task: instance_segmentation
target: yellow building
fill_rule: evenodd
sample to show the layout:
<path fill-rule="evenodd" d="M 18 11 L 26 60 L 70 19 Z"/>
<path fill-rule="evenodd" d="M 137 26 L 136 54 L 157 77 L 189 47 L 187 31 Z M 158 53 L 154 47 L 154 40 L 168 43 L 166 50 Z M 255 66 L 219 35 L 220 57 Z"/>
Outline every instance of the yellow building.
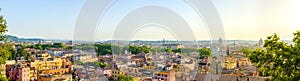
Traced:
<path fill-rule="evenodd" d="M 183 48 L 185 47 L 181 44 L 162 44 L 164 45 L 160 45 L 164 48 L 168 48 L 173 49 Z"/>
<path fill-rule="evenodd" d="M 62 68 L 60 69 L 48 69 L 44 70 L 44 74 L 53 74 L 51 75 L 62 74 L 71 73 L 71 70 L 70 72 L 68 68 Z"/>
<path fill-rule="evenodd" d="M 57 58 L 44 58 L 46 59 L 39 60 L 35 60 L 33 64 L 37 67 L 39 68 L 39 70 L 49 69 L 56 68 L 60 68 L 64 66 L 71 65 L 72 63 L 71 62 L 66 60 L 67 59 Z"/>
<path fill-rule="evenodd" d="M 48 53 L 44 53 L 42 54 L 38 54 L 38 57 L 41 58 L 51 58 L 51 57 Z"/>
<path fill-rule="evenodd" d="M 141 79 L 136 77 L 137 78 L 133 78 L 133 81 L 141 81 Z"/>
<path fill-rule="evenodd" d="M 114 69 L 112 72 L 112 78 L 117 79 L 119 75 L 125 75 L 125 72 L 123 70 L 119 69 Z"/>
<path fill-rule="evenodd" d="M 44 70 L 44 73 L 39 75 L 38 81 L 52 81 L 56 80 L 63 81 L 72 81 L 72 75 L 69 73 L 71 73 L 68 68 L 63 68 L 59 69 L 48 69 Z"/>
<path fill-rule="evenodd" d="M 52 75 L 43 74 L 39 75 L 38 81 L 72 81 L 72 75 L 70 74 L 56 75 Z"/>
<path fill-rule="evenodd" d="M 240 58 L 238 61 L 238 67 L 246 67 L 250 65 L 251 64 L 248 58 L 244 57 L 245 58 Z"/>
<path fill-rule="evenodd" d="M 236 59 L 235 58 L 231 56 L 227 56 L 225 59 L 225 61 L 230 62 L 236 62 Z"/>
<path fill-rule="evenodd" d="M 235 69 L 233 68 L 237 67 L 237 65 L 236 61 L 234 57 L 229 56 L 225 58 L 225 62 L 223 62 L 222 67 L 222 68 L 229 69 Z"/>
<path fill-rule="evenodd" d="M 72 69 L 72 63 L 68 59 L 62 58 L 55 58 L 48 55 L 50 54 L 39 54 L 38 57 L 38 59 L 31 63 L 31 67 L 35 67 L 35 69 L 33 72 L 32 70 L 30 75 L 33 76 L 38 75 L 38 81 L 55 81 L 53 80 L 65 81 L 72 80 L 72 75 L 70 74 Z"/>
<path fill-rule="evenodd" d="M 5 77 L 6 77 L 6 70 L 5 65 L 7 64 L 0 64 L 0 76 Z"/>
<path fill-rule="evenodd" d="M 155 69 L 155 66 L 145 66 L 141 67 L 147 70 L 151 70 Z"/>
<path fill-rule="evenodd" d="M 37 74 L 34 69 L 30 69 L 30 79 L 32 80 L 37 79 Z"/>
<path fill-rule="evenodd" d="M 5 64 L 0 64 L 0 76 L 5 77 L 6 77 L 6 65 L 9 64 L 10 65 L 11 64 L 15 64 L 17 62 L 14 60 L 8 60 L 8 62 L 7 60 Z"/>

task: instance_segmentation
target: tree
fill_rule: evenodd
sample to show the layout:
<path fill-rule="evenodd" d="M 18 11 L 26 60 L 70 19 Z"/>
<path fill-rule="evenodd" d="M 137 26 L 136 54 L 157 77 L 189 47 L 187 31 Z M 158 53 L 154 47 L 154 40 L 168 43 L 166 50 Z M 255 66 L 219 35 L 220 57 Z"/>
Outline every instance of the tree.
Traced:
<path fill-rule="evenodd" d="M 252 50 L 245 48 L 242 49 L 238 51 L 243 52 L 243 55 L 244 53 L 247 57 L 248 55 L 248 54 L 252 53 Z"/>
<path fill-rule="evenodd" d="M 109 66 L 107 63 L 102 62 L 98 62 L 98 65 L 102 68 Z"/>
<path fill-rule="evenodd" d="M 53 48 L 65 48 L 65 44 L 64 46 L 63 43 L 53 43 L 52 47 L 53 45 Z"/>
<path fill-rule="evenodd" d="M 199 49 L 200 56 L 207 56 L 212 57 L 212 50 L 211 50 L 207 48 L 203 48 Z"/>
<path fill-rule="evenodd" d="M 151 50 L 152 49 L 147 46 L 140 46 L 142 47 L 137 46 L 133 46 L 129 45 L 128 48 L 128 49 L 132 54 L 136 54 L 144 52 L 145 53 L 150 53 Z"/>
<path fill-rule="evenodd" d="M 142 46 L 143 52 L 146 53 L 150 53 L 151 48 L 150 48 L 147 46 Z"/>
<path fill-rule="evenodd" d="M 293 44 L 289 44 L 285 42 L 280 41 L 280 37 L 276 34 L 272 35 L 273 36 L 268 36 L 266 40 L 264 41 L 265 43 L 263 47 L 265 48 L 258 48 L 248 55 L 249 58 L 252 63 L 256 66 L 257 66 L 261 76 L 272 76 L 272 78 L 268 80 L 281 81 L 299 81 L 300 79 L 300 31 L 297 31 L 294 35 Z"/>
<path fill-rule="evenodd" d="M 30 60 L 30 54 L 25 50 L 25 46 L 20 46 L 22 47 L 18 49 L 16 53 L 17 55 L 17 57 L 25 57 L 26 60 Z"/>
<path fill-rule="evenodd" d="M 174 53 L 181 53 L 181 50 L 183 49 L 180 48 L 172 50 Z"/>
<path fill-rule="evenodd" d="M 172 52 L 172 49 L 169 48 L 165 48 L 165 52 L 170 52 L 168 53 Z"/>
<path fill-rule="evenodd" d="M 10 44 L 6 43 L 2 44 L 0 44 L 0 64 L 5 64 L 6 60 L 8 60 L 9 56 L 10 58 L 11 53 L 8 48 Z"/>
<path fill-rule="evenodd" d="M 74 48 L 71 46 L 66 46 L 65 50 L 66 49 L 70 49 L 69 50 Z"/>
<path fill-rule="evenodd" d="M 3 16 L 0 15 L 0 41 L 2 41 L 6 39 L 6 34 L 4 34 L 8 31 L 7 28 L 7 23 L 5 19 L 4 20 Z M 1 12 L 1 8 L 0 10 Z"/>
<path fill-rule="evenodd" d="M 43 44 L 36 44 L 35 47 L 36 45 L 36 49 L 38 49 L 43 50 L 42 45 Z"/>
<path fill-rule="evenodd" d="M 119 75 L 116 81 L 133 81 L 133 78 L 129 76 L 121 75 Z"/>
<path fill-rule="evenodd" d="M 0 64 L 5 64 L 6 60 L 8 60 L 9 56 L 10 58 L 11 53 L 8 48 L 11 46 L 9 42 L 6 42 L 6 32 L 8 31 L 7 29 L 7 25 L 6 21 L 3 17 L 3 16 L 0 15 L 0 41 L 4 41 L 4 43 L 1 43 L 0 46 Z M 5 78 L 7 77 L 2 77 L 5 75 L 0 75 L 0 80 L 3 81 L 9 81 Z M 4 69 L 5 71 L 5 68 L 1 68 L 0 68 L 2 72 L 3 70 Z M 1 8 L 0 10 L 1 12 Z"/>
<path fill-rule="evenodd" d="M 143 49 L 141 48 L 143 47 L 133 46 L 129 46 L 129 49 L 128 49 L 132 54 L 136 54 L 141 53 Z"/>
<path fill-rule="evenodd" d="M 111 52 L 114 54 L 122 54 L 123 52 L 123 48 L 121 46 L 117 45 L 111 45 Z"/>
<path fill-rule="evenodd" d="M 13 48 L 13 44 L 9 43 L 9 45 L 7 49 L 8 49 L 8 50 L 11 54 L 8 59 L 9 60 L 16 60 L 17 54 L 16 50 Z"/>
<path fill-rule="evenodd" d="M 97 54 L 97 56 L 109 54 L 121 54 L 123 51 L 122 47 L 117 45 L 107 44 L 96 44 L 95 46 L 95 50 Z"/>
<path fill-rule="evenodd" d="M 52 46 L 53 45 L 47 44 L 43 44 L 42 47 L 43 50 L 50 49 Z"/>
<path fill-rule="evenodd" d="M 8 30 L 7 29 L 7 25 L 6 21 L 3 17 L 3 16 L 0 15 L 0 41 L 4 41 L 4 43 L 1 43 L 0 46 L 0 64 L 5 64 L 5 61 L 8 60 L 9 57 L 11 53 L 10 52 L 7 48 L 9 47 L 9 43 L 6 42 L 6 33 Z"/>

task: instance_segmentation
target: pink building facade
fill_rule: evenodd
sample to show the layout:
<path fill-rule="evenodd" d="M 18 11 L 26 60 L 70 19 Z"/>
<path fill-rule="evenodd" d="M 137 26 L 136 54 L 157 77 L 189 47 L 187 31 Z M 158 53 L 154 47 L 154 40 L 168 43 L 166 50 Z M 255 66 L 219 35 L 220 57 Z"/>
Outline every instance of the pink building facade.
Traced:
<path fill-rule="evenodd" d="M 8 78 L 9 76 L 9 80 L 12 81 L 29 81 L 30 79 L 30 68 L 28 67 L 21 67 L 18 65 L 6 65 L 6 72 L 7 70 L 6 74 Z"/>

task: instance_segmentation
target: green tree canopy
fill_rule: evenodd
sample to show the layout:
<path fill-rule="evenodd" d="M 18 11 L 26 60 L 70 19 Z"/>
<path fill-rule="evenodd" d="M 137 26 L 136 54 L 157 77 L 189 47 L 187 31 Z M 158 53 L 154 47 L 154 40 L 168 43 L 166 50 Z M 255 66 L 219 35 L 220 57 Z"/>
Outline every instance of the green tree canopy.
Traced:
<path fill-rule="evenodd" d="M 172 52 L 172 49 L 168 48 L 165 48 L 165 52 Z"/>
<path fill-rule="evenodd" d="M 11 54 L 8 59 L 9 60 L 16 60 L 17 55 L 17 51 L 13 48 L 13 44 L 9 43 L 7 47 L 7 49 L 10 53 Z"/>
<path fill-rule="evenodd" d="M 91 44 L 83 44 L 79 45 L 75 45 L 70 48 L 76 49 L 85 50 L 87 50 L 94 49 L 95 47 L 95 45 Z"/>
<path fill-rule="evenodd" d="M 53 45 L 47 44 L 43 44 L 42 47 L 43 50 L 50 49 L 52 46 Z"/>
<path fill-rule="evenodd" d="M 17 57 L 25 57 L 26 60 L 30 60 L 30 54 L 25 50 L 25 46 L 21 46 L 21 48 L 17 49 L 17 53 L 16 51 Z"/>
<path fill-rule="evenodd" d="M 299 81 L 300 79 L 300 31 L 296 31 L 298 32 L 294 33 L 294 38 L 293 40 L 294 44 L 289 44 L 285 42 L 280 41 L 280 37 L 276 34 L 272 35 L 273 36 L 268 36 L 266 40 L 264 41 L 265 43 L 263 47 L 265 48 L 259 48 L 253 51 L 253 53 L 250 53 L 248 56 L 250 60 L 254 65 L 258 67 L 260 74 L 264 76 L 272 76 L 271 80 L 278 81 Z"/>
<path fill-rule="evenodd" d="M 182 49 L 180 48 L 176 49 L 171 50 L 175 53 L 181 53 Z"/>
<path fill-rule="evenodd" d="M 62 43 L 53 43 L 53 48 L 65 48 L 65 45 Z"/>
<path fill-rule="evenodd" d="M 133 78 L 129 76 L 121 75 L 119 75 L 116 81 L 133 81 Z"/>
<path fill-rule="evenodd" d="M 4 43 L 1 43 L 0 46 L 0 64 L 4 64 L 7 59 L 8 61 L 9 56 L 10 58 L 11 53 L 8 48 L 10 46 L 11 46 L 9 42 L 6 42 L 6 33 L 8 30 L 7 29 L 7 25 L 6 20 L 3 18 L 4 17 L 0 15 L 0 41 L 4 41 Z M 0 10 L 1 12 L 1 8 Z"/>
<path fill-rule="evenodd" d="M 11 53 L 10 48 L 9 50 L 10 44 L 8 43 L 3 43 L 5 44 L 0 44 L 0 64 L 5 64 L 6 60 L 8 60 L 8 58 L 10 58 Z"/>
<path fill-rule="evenodd" d="M 142 46 L 143 52 L 146 53 L 150 53 L 151 48 L 150 48 L 147 46 Z"/>
<path fill-rule="evenodd" d="M 102 62 L 98 62 L 98 65 L 102 68 L 109 66 L 109 64 Z"/>
<path fill-rule="evenodd" d="M 251 53 L 252 53 L 252 50 L 251 50 L 247 48 L 244 48 L 238 51 L 243 52 L 243 54 L 247 55 L 246 56 Z"/>
<path fill-rule="evenodd" d="M 95 46 L 95 50 L 97 54 L 97 56 L 101 55 L 112 54 L 119 54 L 123 53 L 123 48 L 122 47 L 118 45 L 106 44 L 96 44 Z"/>
<path fill-rule="evenodd" d="M 199 49 L 200 56 L 207 56 L 212 57 L 212 50 L 211 50 L 207 48 L 203 48 Z"/>
<path fill-rule="evenodd" d="M 129 45 L 128 47 L 128 51 L 132 53 L 132 54 L 136 54 L 144 52 L 145 53 L 150 53 L 151 52 L 151 48 L 150 48 L 147 46 L 133 46 Z M 152 51 L 153 51 L 153 50 L 152 49 Z"/>
<path fill-rule="evenodd" d="M 49 44 L 37 44 L 31 45 L 27 45 L 26 48 L 31 48 L 35 49 L 46 50 L 52 48 L 58 48 L 71 49 L 71 47 L 70 46 L 66 46 L 62 44 L 64 43 L 53 43 L 53 45 Z M 21 46 L 23 45 L 19 45 L 17 46 Z"/>
<path fill-rule="evenodd" d="M 4 17 L 0 15 L 0 41 L 2 41 L 6 39 L 6 32 L 8 31 L 7 28 L 7 23 L 5 19 L 3 18 Z M 1 8 L 0 10 L 1 12 Z"/>
<path fill-rule="evenodd" d="M 43 50 L 42 45 L 43 44 L 37 44 L 35 45 L 36 49 L 38 49 Z"/>
<path fill-rule="evenodd" d="M 4 43 L 1 43 L 0 46 L 0 64 L 5 64 L 6 60 L 9 60 L 7 59 L 12 57 L 10 55 L 13 53 L 9 50 L 12 50 L 11 47 L 12 49 L 12 45 L 8 42 L 6 42 L 6 32 L 8 31 L 7 29 L 7 25 L 6 21 L 3 17 L 3 16 L 0 15 L 0 41 L 4 41 Z M 0 75 L 0 80 L 3 81 L 7 81 L 9 80 L 5 78 L 7 77 L 2 77 L 5 75 Z M 1 12 L 1 8 L 0 10 Z M 2 67 L 1 69 L 3 69 Z"/>

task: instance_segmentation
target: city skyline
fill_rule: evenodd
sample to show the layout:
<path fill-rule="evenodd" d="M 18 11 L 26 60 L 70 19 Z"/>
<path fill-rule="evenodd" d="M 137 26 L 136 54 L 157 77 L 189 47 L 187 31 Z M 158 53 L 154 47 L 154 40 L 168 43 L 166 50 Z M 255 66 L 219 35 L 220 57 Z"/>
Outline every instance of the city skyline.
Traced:
<path fill-rule="evenodd" d="M 300 14 L 300 1 L 293 0 L 291 1 L 283 1 L 277 0 L 267 1 L 269 0 L 262 1 L 256 0 L 238 1 L 230 0 L 228 1 L 212 0 L 213 3 L 216 7 L 223 24 L 226 39 L 233 40 L 258 40 L 267 36 L 271 35 L 275 33 L 279 34 L 282 38 L 286 40 L 290 40 L 294 36 L 290 33 L 296 32 L 297 29 L 300 29 L 300 16 L 296 14 Z M 69 39 L 69 40 L 73 38 L 74 29 L 79 12 L 85 1 L 75 0 L 71 2 L 65 1 L 37 1 L 31 0 L 33 1 L 0 1 L 1 13 L 7 21 L 8 25 L 8 35 L 14 35 L 20 37 L 31 38 L 62 39 Z M 154 0 L 155 1 L 135 1 L 135 3 L 121 4 L 125 2 L 121 0 L 121 1 L 114 6 L 112 6 L 112 9 L 108 11 L 106 15 L 103 19 L 104 21 L 99 24 L 104 25 L 98 28 L 95 33 L 95 39 L 110 39 L 114 29 L 113 26 L 117 23 L 113 22 L 123 17 L 124 13 L 131 11 L 130 9 L 136 7 L 135 5 L 139 3 L 149 3 L 157 5 L 164 5 L 168 7 L 184 17 L 186 20 L 192 27 L 198 40 L 209 40 L 209 33 L 206 28 L 201 21 L 201 17 L 197 16 L 193 10 L 187 5 L 181 2 L 181 0 L 171 1 L 166 1 L 167 3 L 161 3 L 165 1 Z M 164 38 L 169 39 L 175 38 L 171 33 L 165 30 L 158 27 L 149 27 L 149 28 L 138 31 L 133 35 L 133 39 L 147 40 L 148 39 L 160 40 Z M 125 5 L 125 9 L 119 9 L 124 7 Z"/>
<path fill-rule="evenodd" d="M 0 81 L 210 81 L 300 81 L 300 0 L 291 0 L 287 1 L 279 0 L 171 0 L 76 0 L 70 1 L 48 0 L 39 1 L 37 0 L 26 0 L 22 1 L 12 0 L 0 0 Z"/>

